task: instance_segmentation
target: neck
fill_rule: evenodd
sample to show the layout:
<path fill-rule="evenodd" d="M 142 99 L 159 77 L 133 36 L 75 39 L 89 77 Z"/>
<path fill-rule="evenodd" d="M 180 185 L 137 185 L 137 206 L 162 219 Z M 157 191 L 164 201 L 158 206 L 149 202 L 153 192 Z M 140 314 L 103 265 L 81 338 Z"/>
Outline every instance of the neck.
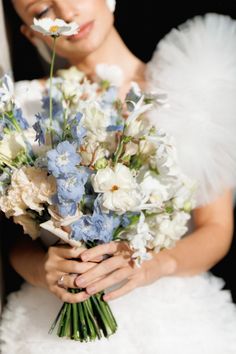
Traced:
<path fill-rule="evenodd" d="M 122 40 L 115 28 L 114 27 L 103 43 L 97 50 L 92 53 L 88 55 L 83 59 L 78 62 L 78 61 L 71 62 L 71 64 L 75 65 L 81 70 L 86 73 L 89 77 L 93 77 L 95 73 L 95 68 L 97 64 L 102 63 L 119 66 L 123 71 L 125 79 L 126 84 L 131 81 L 136 81 L 140 82 L 144 81 L 144 72 L 145 64 L 131 53 Z"/>

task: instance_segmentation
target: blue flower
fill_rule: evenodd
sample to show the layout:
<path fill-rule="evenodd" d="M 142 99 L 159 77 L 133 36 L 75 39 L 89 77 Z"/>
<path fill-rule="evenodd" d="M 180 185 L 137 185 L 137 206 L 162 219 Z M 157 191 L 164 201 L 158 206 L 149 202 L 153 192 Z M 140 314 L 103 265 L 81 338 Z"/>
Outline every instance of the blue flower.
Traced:
<path fill-rule="evenodd" d="M 123 125 L 110 125 L 105 129 L 109 132 L 123 131 L 124 127 Z"/>
<path fill-rule="evenodd" d="M 116 101 L 118 94 L 118 88 L 114 86 L 111 86 L 104 94 L 102 98 L 102 107 L 110 106 Z"/>
<path fill-rule="evenodd" d="M 0 120 L 0 139 L 1 141 L 4 137 L 5 133 L 4 129 L 6 128 L 6 125 L 4 121 Z"/>
<path fill-rule="evenodd" d="M 63 116 L 63 108 L 61 102 L 53 98 L 52 101 L 52 113 L 54 118 L 59 116 Z M 42 100 L 42 107 L 46 114 L 49 115 L 50 97 L 48 96 L 44 96 Z"/>
<path fill-rule="evenodd" d="M 111 241 L 113 237 L 114 230 L 119 226 L 120 222 L 120 218 L 111 214 L 98 214 L 96 213 L 92 215 L 82 216 L 77 222 L 73 223 L 71 227 L 72 231 L 70 236 L 71 238 L 79 241 L 90 242 L 98 241 L 100 243 L 107 243 Z"/>
<path fill-rule="evenodd" d="M 67 176 L 66 178 L 62 178 L 62 177 L 57 179 L 57 186 L 58 198 L 60 202 L 66 201 L 75 202 L 80 202 L 85 192 L 85 187 L 84 187 L 88 179 L 89 175 L 89 173 L 87 173 L 85 169 L 79 169 L 78 172 Z"/>
<path fill-rule="evenodd" d="M 77 153 L 74 145 L 73 145 L 67 141 L 58 144 L 56 148 L 52 150 L 47 153 L 48 161 L 48 168 L 51 173 L 56 177 L 67 176 L 73 173 L 77 172 L 76 164 L 77 165 L 80 163 L 81 159 L 79 155 Z"/>
<path fill-rule="evenodd" d="M 14 117 L 21 128 L 21 129 L 25 130 L 25 129 L 29 128 L 29 125 L 25 118 L 24 119 L 23 114 L 21 108 L 14 107 L 13 113 Z"/>
<path fill-rule="evenodd" d="M 36 115 L 36 120 L 38 120 L 34 123 L 33 127 L 36 132 L 36 139 L 34 140 L 38 141 L 39 145 L 47 143 L 46 142 L 46 131 L 47 131 L 45 123 L 45 117 L 39 113 L 37 114 Z"/>
<path fill-rule="evenodd" d="M 80 124 L 83 114 L 79 112 L 71 122 L 70 121 L 71 127 L 71 133 L 73 138 L 74 138 L 78 145 L 81 145 L 83 141 L 83 138 L 86 136 L 87 130 Z"/>

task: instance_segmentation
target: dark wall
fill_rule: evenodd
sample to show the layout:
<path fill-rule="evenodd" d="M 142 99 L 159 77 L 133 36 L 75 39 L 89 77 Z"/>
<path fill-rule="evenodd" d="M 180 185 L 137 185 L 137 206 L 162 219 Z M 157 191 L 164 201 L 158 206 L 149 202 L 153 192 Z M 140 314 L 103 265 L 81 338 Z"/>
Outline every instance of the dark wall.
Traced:
<path fill-rule="evenodd" d="M 180 1 L 176 2 L 178 8 L 174 10 L 170 1 L 144 0 L 140 1 L 136 0 L 118 0 L 115 16 L 116 19 L 115 24 L 121 35 L 130 49 L 139 57 L 146 62 L 150 59 L 158 41 L 173 28 L 184 22 L 189 18 L 209 12 L 214 12 L 228 15 L 236 19 L 236 0 L 214 1 L 190 1 L 186 2 Z M 7 17 L 7 23 L 11 40 L 12 60 L 16 80 L 28 79 L 32 79 L 44 76 L 45 72 L 42 63 L 39 59 L 36 52 L 28 42 L 24 39 L 19 30 L 20 25 L 20 21 L 13 12 L 10 5 L 10 0 L 5 0 L 5 6 Z M 213 270 L 214 274 L 218 275 L 224 278 L 226 282 L 226 287 L 231 289 L 236 302 L 236 281 L 234 276 L 234 272 L 236 268 L 236 243 L 235 238 L 230 252 L 227 257 L 216 266 Z M 5 233 L 2 227 L 1 232 Z"/>

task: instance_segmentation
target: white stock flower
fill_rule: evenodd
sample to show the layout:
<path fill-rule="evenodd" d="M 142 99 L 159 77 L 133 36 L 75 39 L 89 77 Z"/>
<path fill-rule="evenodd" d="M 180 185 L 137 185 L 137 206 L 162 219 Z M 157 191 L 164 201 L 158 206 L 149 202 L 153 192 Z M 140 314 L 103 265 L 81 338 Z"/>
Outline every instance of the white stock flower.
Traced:
<path fill-rule="evenodd" d="M 73 22 L 67 23 L 63 20 L 59 19 L 52 20 L 51 18 L 47 18 L 39 19 L 34 18 L 33 22 L 34 24 L 30 27 L 34 30 L 44 35 L 56 37 L 61 35 L 68 36 L 74 35 L 78 33 L 79 29 L 79 25 L 77 23 Z"/>
<path fill-rule="evenodd" d="M 13 160 L 17 155 L 20 151 L 25 151 L 26 147 L 22 134 L 14 131 L 8 134 L 5 134 L 3 138 L 0 142 L 0 154 L 2 155 L 9 160 Z"/>
<path fill-rule="evenodd" d="M 190 214 L 183 212 L 176 212 L 172 215 L 166 214 L 161 214 L 148 218 L 147 221 L 154 237 L 153 241 L 152 241 L 150 246 L 159 252 L 162 248 L 172 248 L 175 244 L 188 230 L 187 223 L 190 218 Z"/>
<path fill-rule="evenodd" d="M 172 194 L 171 185 L 171 184 L 167 182 L 169 181 L 161 180 L 156 173 L 149 170 L 145 172 L 143 176 L 140 176 L 141 181 L 138 183 L 140 183 L 140 187 L 143 192 L 150 202 L 156 205 L 156 207 L 162 207 L 162 206 L 164 202 L 169 200 Z"/>
<path fill-rule="evenodd" d="M 119 87 L 120 86 L 121 86 L 124 80 L 124 76 L 123 72 L 119 66 L 106 64 L 105 63 L 103 64 L 98 64 L 96 67 L 96 73 L 99 78 L 103 81 L 109 82 L 110 85 Z"/>
<path fill-rule="evenodd" d="M 114 168 L 106 167 L 105 169 L 99 170 L 96 174 L 91 177 L 94 190 L 97 193 L 102 193 L 102 206 L 105 212 L 109 212 L 109 210 L 115 211 L 121 214 L 127 211 L 135 211 L 140 204 L 142 200 L 142 195 L 138 189 L 136 181 L 131 172 L 127 167 L 121 164 L 117 164 Z"/>

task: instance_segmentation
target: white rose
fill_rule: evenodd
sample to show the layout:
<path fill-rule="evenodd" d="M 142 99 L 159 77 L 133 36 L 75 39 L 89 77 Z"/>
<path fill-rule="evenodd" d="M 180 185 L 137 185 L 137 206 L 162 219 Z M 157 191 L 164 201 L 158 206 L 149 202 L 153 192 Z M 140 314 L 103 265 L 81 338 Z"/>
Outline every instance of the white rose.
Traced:
<path fill-rule="evenodd" d="M 117 164 L 114 169 L 107 167 L 103 170 L 99 170 L 96 174 L 92 176 L 92 183 L 95 193 L 103 193 L 102 198 L 102 205 L 105 212 L 109 212 L 109 209 L 121 214 L 127 211 L 133 211 L 137 209 L 141 202 L 143 197 L 139 190 L 136 181 L 131 172 L 127 167 L 121 164 Z"/>
<path fill-rule="evenodd" d="M 21 133 L 15 132 L 13 132 L 9 134 L 5 134 L 4 137 L 0 142 L 0 154 L 4 156 L 6 158 L 11 161 L 12 160 L 16 157 L 19 152 L 24 151 L 25 151 L 26 147 L 26 146 Z"/>
<path fill-rule="evenodd" d="M 118 87 L 121 86 L 124 80 L 124 77 L 123 72 L 120 67 L 119 67 L 115 65 L 102 64 L 98 64 L 96 67 L 96 73 L 99 78 L 103 81 L 106 81 L 110 83 L 110 85 L 113 85 Z"/>

